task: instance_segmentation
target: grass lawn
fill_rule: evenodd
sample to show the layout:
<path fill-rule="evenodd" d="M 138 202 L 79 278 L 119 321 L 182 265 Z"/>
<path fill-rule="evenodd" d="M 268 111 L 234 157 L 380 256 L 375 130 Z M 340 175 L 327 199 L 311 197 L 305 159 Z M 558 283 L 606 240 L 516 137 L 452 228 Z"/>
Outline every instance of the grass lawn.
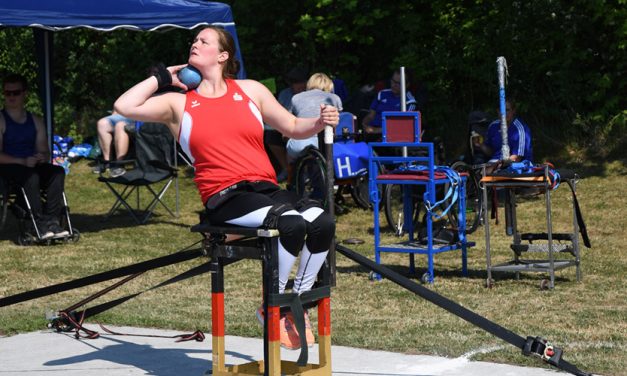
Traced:
<path fill-rule="evenodd" d="M 623 213 L 627 205 L 627 166 L 616 162 L 597 166 L 575 166 L 583 178 L 578 186 L 578 195 L 593 247 L 582 249 L 583 281 L 576 282 L 574 267 L 558 271 L 555 290 L 541 291 L 538 285 L 544 274 L 524 273 L 518 281 L 511 275 L 495 274 L 495 288 L 486 289 L 484 232 L 481 228 L 469 237 L 478 244 L 469 251 L 469 277 L 461 276 L 459 254 L 450 252 L 435 257 L 435 284 L 430 288 L 522 336 L 540 335 L 563 347 L 565 359 L 588 371 L 606 375 L 624 375 L 627 368 L 627 238 L 627 216 Z M 181 217 L 172 219 L 161 207 L 147 225 L 137 226 L 128 215 L 118 215 L 105 222 L 103 218 L 113 201 L 113 195 L 96 178 L 85 160 L 73 165 L 65 183 L 74 226 L 82 233 L 80 241 L 74 244 L 22 247 L 16 244 L 16 221 L 11 215 L 0 235 L 0 297 L 88 275 L 175 252 L 200 240 L 199 235 L 190 233 L 189 227 L 197 223 L 200 201 L 191 178 L 181 178 Z M 367 270 L 338 254 L 337 259 L 337 284 L 332 293 L 333 344 L 409 353 L 432 354 L 454 357 L 477 352 L 470 358 L 540 367 L 541 362 L 524 356 L 511 346 L 388 281 L 371 282 Z M 91 320 L 111 324 L 210 332 L 210 278 L 208 274 L 146 293 Z M 254 316 L 261 294 L 261 269 L 256 261 L 242 261 L 226 267 L 226 283 L 227 334 L 262 337 L 262 331 Z M 63 309 L 106 285 L 100 284 L 0 309 L 0 333 L 5 335 L 46 328 L 45 311 Z M 349 206 L 350 212 L 337 218 L 337 240 L 355 237 L 365 239 L 365 244 L 350 247 L 369 257 L 373 257 L 372 213 Z M 203 262 L 195 260 L 149 272 L 91 304 L 96 304 L 147 288 Z M 518 216 L 521 231 L 540 231 L 544 222 L 543 199 L 523 200 L 519 205 Z M 565 185 L 553 193 L 554 223 L 555 231 L 567 231 L 571 224 L 570 191 Z M 499 226 L 492 225 L 493 263 L 509 260 L 512 255 L 502 222 Z M 408 272 L 407 255 L 384 254 L 383 263 L 404 274 Z M 426 270 L 426 258 L 417 255 L 418 277 Z M 165 201 L 174 204 L 173 186 Z"/>

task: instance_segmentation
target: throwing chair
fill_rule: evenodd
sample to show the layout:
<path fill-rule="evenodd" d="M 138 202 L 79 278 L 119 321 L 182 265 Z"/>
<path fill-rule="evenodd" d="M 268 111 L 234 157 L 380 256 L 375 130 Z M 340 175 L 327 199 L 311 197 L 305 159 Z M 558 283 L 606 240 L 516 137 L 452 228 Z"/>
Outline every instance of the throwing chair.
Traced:
<path fill-rule="evenodd" d="M 219 227 L 203 222 L 192 227 L 191 231 L 203 234 L 203 249 L 211 260 L 212 274 L 211 286 L 212 314 L 212 369 L 205 374 L 222 376 L 265 375 L 275 376 L 286 375 L 317 376 L 331 376 L 330 277 L 329 268 L 326 264 L 320 272 L 315 288 L 302 294 L 286 293 L 279 294 L 278 267 L 278 229 L 249 228 L 234 226 Z M 264 359 L 230 366 L 225 363 L 225 297 L 224 268 L 228 265 L 243 259 L 255 259 L 261 261 L 263 286 L 264 330 Z M 296 362 L 281 360 L 279 323 L 281 310 L 290 309 L 295 319 L 295 325 L 300 335 L 301 345 L 300 356 Z M 319 355 L 318 364 L 308 363 L 308 350 L 304 335 L 303 307 L 310 307 L 312 304 L 318 306 L 318 333 Z"/>

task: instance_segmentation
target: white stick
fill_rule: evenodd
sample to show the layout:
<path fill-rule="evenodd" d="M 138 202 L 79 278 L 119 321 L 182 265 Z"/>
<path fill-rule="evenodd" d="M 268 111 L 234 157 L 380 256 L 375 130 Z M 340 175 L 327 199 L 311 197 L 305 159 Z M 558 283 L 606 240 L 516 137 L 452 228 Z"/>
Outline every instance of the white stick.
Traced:
<path fill-rule="evenodd" d="M 400 71 L 401 99 L 401 111 L 405 112 L 406 110 L 406 92 L 405 71 L 405 67 L 403 66 L 401 68 L 400 66 Z"/>
<path fill-rule="evenodd" d="M 334 130 L 333 126 L 326 125 L 324 131 L 325 154 L 326 160 L 327 202 L 328 213 L 335 219 L 334 206 L 334 167 L 333 152 Z M 334 237 L 327 256 L 328 257 L 330 272 L 330 279 L 331 286 L 336 286 L 336 265 L 335 242 L 335 237 Z"/>
<path fill-rule="evenodd" d="M 406 91 L 405 72 L 405 68 L 403 65 L 400 69 L 401 92 L 401 111 L 405 112 L 406 110 Z M 408 152 L 407 147 L 403 147 L 402 150 L 402 154 L 403 158 L 408 156 Z"/>

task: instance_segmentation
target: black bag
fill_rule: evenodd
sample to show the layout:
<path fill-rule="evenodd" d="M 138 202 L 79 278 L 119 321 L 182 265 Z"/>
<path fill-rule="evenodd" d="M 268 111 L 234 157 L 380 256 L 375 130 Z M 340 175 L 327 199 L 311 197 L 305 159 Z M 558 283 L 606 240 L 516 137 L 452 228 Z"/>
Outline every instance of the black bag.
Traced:
<path fill-rule="evenodd" d="M 453 226 L 448 218 L 444 218 L 437 221 L 432 221 L 432 228 L 433 244 L 453 244 L 459 241 L 458 230 Z M 426 216 L 423 216 L 422 226 L 420 227 L 419 234 L 419 241 L 423 244 L 427 244 L 427 239 Z"/>

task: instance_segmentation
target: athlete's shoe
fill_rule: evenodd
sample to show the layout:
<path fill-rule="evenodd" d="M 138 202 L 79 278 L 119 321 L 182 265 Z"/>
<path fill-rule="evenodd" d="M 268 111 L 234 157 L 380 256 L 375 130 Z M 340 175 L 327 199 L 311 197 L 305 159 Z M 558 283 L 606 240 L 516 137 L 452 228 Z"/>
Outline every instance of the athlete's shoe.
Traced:
<path fill-rule="evenodd" d="M 306 339 L 308 347 L 313 347 L 315 340 L 312 329 L 308 313 L 305 309 L 304 313 L 305 329 L 305 331 Z"/>
<path fill-rule="evenodd" d="M 300 339 L 294 322 L 292 313 L 287 314 L 282 316 L 280 320 L 280 338 L 282 347 L 292 350 L 300 348 Z M 307 313 L 305 310 L 305 330 L 308 347 L 312 347 L 315 343 L 315 339 L 311 328 L 311 324 Z M 263 305 L 261 305 L 256 311 L 256 318 L 263 327 L 265 318 L 264 314 Z"/>
<path fill-rule="evenodd" d="M 291 313 L 287 313 L 285 316 L 281 317 L 280 322 L 280 338 L 281 346 L 287 349 L 291 350 L 295 350 L 300 348 L 300 342 L 298 334 L 295 327 Z"/>

